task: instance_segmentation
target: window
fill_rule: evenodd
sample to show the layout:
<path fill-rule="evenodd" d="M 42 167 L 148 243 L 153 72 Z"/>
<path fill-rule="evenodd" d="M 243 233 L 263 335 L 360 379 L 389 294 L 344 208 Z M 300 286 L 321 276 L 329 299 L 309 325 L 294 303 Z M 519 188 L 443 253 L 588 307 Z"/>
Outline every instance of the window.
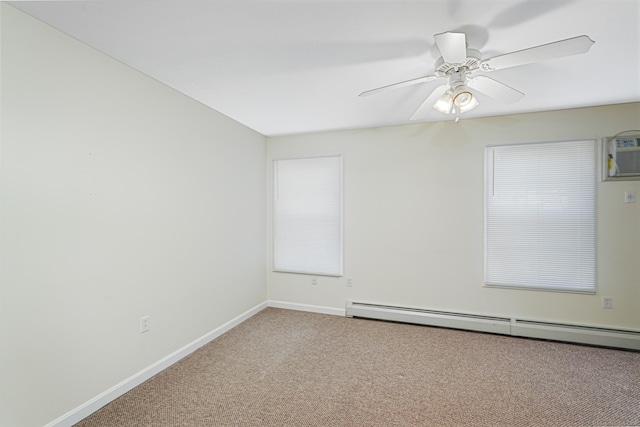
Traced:
<path fill-rule="evenodd" d="M 320 275 L 341 276 L 343 264 L 342 231 L 342 162 L 340 156 L 274 160 L 273 165 L 274 174 L 273 203 L 273 269 L 276 271 Z"/>
<path fill-rule="evenodd" d="M 486 147 L 485 155 L 485 284 L 489 286 L 590 293 L 595 293 L 595 141 L 571 141 L 567 142 L 524 144 Z"/>

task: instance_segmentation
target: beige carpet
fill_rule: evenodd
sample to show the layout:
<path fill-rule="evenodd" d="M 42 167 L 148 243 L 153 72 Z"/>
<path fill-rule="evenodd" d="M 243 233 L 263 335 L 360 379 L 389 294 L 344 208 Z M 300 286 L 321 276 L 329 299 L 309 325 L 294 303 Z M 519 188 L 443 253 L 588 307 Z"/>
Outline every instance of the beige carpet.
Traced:
<path fill-rule="evenodd" d="M 383 322 L 269 308 L 265 310 L 82 421 L 78 426 L 475 426 L 640 426 L 640 352 L 624 351 L 402 324 Z"/>

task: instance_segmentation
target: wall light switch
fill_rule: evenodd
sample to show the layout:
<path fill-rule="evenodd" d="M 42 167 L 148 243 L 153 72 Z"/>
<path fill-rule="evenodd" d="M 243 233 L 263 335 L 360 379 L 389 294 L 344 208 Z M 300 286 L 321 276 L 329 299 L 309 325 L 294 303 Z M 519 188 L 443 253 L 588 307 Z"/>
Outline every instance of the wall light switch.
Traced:
<path fill-rule="evenodd" d="M 635 191 L 625 191 L 625 203 L 635 203 L 636 201 L 635 195 Z"/>

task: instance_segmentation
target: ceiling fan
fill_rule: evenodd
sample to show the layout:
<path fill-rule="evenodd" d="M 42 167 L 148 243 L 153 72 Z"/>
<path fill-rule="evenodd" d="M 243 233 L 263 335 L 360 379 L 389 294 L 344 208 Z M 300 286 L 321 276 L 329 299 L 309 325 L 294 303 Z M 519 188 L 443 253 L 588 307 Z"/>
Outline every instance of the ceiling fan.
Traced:
<path fill-rule="evenodd" d="M 473 75 L 477 72 L 489 72 L 545 60 L 586 53 L 594 43 L 588 36 L 583 35 L 497 56 L 483 60 L 481 53 L 477 50 L 468 48 L 465 33 L 446 32 L 434 35 L 434 39 L 441 56 L 434 64 L 434 74 L 396 83 L 362 92 L 359 96 L 369 96 L 390 89 L 398 88 L 440 79 L 448 79 L 448 83 L 436 87 L 412 116 L 411 120 L 421 119 L 429 112 L 431 107 L 444 114 L 461 114 L 474 108 L 480 104 L 472 91 L 477 91 L 506 104 L 514 103 L 523 98 L 525 94 L 509 86 L 482 74 Z"/>

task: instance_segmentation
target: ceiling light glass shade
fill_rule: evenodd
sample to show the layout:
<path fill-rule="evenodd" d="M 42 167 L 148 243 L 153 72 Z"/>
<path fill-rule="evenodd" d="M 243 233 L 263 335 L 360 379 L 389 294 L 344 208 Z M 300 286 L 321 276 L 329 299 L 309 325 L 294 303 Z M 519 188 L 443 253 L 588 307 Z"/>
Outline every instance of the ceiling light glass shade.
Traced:
<path fill-rule="evenodd" d="M 453 93 L 453 103 L 457 106 L 460 113 L 463 113 L 472 109 L 479 105 L 478 101 L 473 95 L 469 89 L 465 85 L 461 85 L 456 87 Z"/>
<path fill-rule="evenodd" d="M 441 95 L 438 99 L 434 105 L 433 108 L 442 113 L 447 114 L 451 112 L 453 104 L 453 100 L 452 93 L 448 91 Z"/>
<path fill-rule="evenodd" d="M 478 106 L 479 104 L 476 98 L 472 97 L 470 101 L 465 105 L 462 105 L 458 107 L 460 113 L 463 113 L 468 111 Z"/>

